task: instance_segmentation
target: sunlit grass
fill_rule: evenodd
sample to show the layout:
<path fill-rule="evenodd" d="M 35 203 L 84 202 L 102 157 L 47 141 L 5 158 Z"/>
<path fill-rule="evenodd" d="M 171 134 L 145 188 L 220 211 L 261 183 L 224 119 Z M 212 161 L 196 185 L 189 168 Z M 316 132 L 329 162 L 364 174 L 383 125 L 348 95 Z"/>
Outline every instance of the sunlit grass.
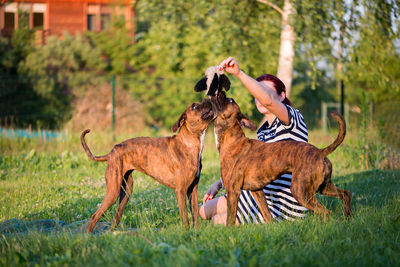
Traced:
<path fill-rule="evenodd" d="M 353 141 L 347 139 L 330 157 L 334 167 L 333 179 L 336 185 L 351 190 L 354 217 L 347 219 L 343 216 L 343 206 L 338 200 L 319 197 L 320 201 L 334 212 L 329 222 L 323 222 L 316 216 L 311 215 L 302 221 L 274 223 L 267 225 L 247 225 L 231 228 L 219 226 L 203 221 L 199 229 L 182 230 L 175 197 L 172 190 L 164 187 L 141 173 L 134 172 L 134 191 L 122 217 L 121 225 L 115 231 L 91 235 L 70 230 L 45 233 L 31 230 L 23 234 L 0 232 L 0 266 L 40 265 L 72 265 L 87 266 L 97 265 L 202 266 L 218 265 L 229 266 L 297 265 L 302 266 L 316 265 L 377 266 L 399 265 L 400 241 L 400 171 L 363 170 Z M 0 223 L 13 219 L 28 221 L 47 219 L 69 223 L 86 222 L 97 208 L 105 193 L 104 175 L 106 163 L 90 161 L 81 147 L 78 132 L 61 140 L 21 140 L 0 139 Z M 207 134 L 203 157 L 203 167 L 199 188 L 199 200 L 212 182 L 219 178 L 219 160 L 212 131 Z M 107 154 L 114 143 L 124 140 L 129 136 L 117 136 L 113 142 L 113 135 L 93 132 L 87 135 L 87 142 L 95 155 Z M 317 132 L 310 132 L 310 141 L 320 147 L 326 146 L 336 135 L 336 131 L 324 136 Z M 115 205 L 102 217 L 101 222 L 110 223 L 115 212 Z M 149 132 L 144 134 L 163 135 Z"/>

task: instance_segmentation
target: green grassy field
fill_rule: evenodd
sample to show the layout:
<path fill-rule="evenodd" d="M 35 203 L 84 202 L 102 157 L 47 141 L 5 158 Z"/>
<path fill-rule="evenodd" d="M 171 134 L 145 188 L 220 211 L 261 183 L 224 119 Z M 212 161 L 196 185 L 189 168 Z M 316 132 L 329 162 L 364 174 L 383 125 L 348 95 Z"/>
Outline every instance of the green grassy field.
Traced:
<path fill-rule="evenodd" d="M 110 265 L 115 266 L 259 266 L 400 266 L 400 170 L 364 170 L 357 143 L 357 138 L 346 137 L 345 143 L 329 156 L 334 166 L 333 179 L 335 184 L 352 192 L 352 205 L 354 216 L 349 219 L 344 218 L 342 204 L 334 199 L 319 197 L 320 201 L 334 212 L 329 222 L 322 222 L 318 217 L 311 214 L 306 219 L 293 222 L 282 222 L 265 225 L 247 225 L 230 228 L 215 226 L 204 220 L 199 229 L 182 230 L 175 198 L 173 191 L 162 186 L 140 173 L 134 173 L 134 187 L 133 194 L 123 214 L 121 225 L 113 232 L 108 231 L 91 234 L 71 230 L 44 232 L 29 230 L 22 233 L 10 232 L 0 228 L 0 266 L 7 266 L 72 266 Z M 31 221 L 47 219 L 72 223 L 88 220 L 103 198 L 105 191 L 104 173 L 106 164 L 89 160 L 80 145 L 78 133 L 63 140 L 40 141 L 0 139 L 0 224 L 12 219 Z M 208 188 L 219 176 L 219 158 L 214 144 L 213 133 L 208 132 L 203 157 L 203 169 L 199 186 L 200 199 Z M 95 155 L 108 153 L 113 143 L 111 135 L 95 133 L 87 135 L 87 142 Z M 321 147 L 330 143 L 336 133 L 325 136 L 318 132 L 310 132 L 311 143 Z M 111 222 L 115 206 L 101 218 L 101 222 Z M 117 136 L 117 142 L 124 140 L 128 136 Z"/>

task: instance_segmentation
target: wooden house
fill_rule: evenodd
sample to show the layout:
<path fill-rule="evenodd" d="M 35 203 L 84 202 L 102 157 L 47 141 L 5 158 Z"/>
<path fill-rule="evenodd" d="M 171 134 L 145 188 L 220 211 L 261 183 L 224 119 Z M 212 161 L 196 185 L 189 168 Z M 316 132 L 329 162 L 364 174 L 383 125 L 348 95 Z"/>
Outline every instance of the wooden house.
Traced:
<path fill-rule="evenodd" d="M 35 30 L 35 41 L 40 44 L 45 44 L 48 36 L 51 35 L 61 36 L 65 30 L 73 35 L 79 32 L 92 31 L 101 31 L 109 28 L 112 20 L 122 16 L 126 23 L 127 29 L 131 31 L 134 36 L 134 25 L 135 7 L 137 0 L 18 0 L 8 1 L 0 0 L 0 31 L 3 36 L 10 37 L 15 29 L 22 25 L 29 25 L 30 28 Z"/>

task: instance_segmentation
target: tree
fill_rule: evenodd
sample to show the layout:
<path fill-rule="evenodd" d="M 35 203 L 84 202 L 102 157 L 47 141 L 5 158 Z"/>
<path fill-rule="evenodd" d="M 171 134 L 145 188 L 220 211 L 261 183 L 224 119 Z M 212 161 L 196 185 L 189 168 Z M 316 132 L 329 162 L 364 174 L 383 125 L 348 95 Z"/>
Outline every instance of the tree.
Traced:
<path fill-rule="evenodd" d="M 349 100 L 356 104 L 360 102 L 361 91 L 365 91 L 374 103 L 378 103 L 386 101 L 396 101 L 400 100 L 400 58 L 392 42 L 400 37 L 399 31 L 395 30 L 396 20 L 399 16 L 398 9 L 394 2 L 388 1 L 386 2 L 366 0 L 363 3 L 365 13 L 359 21 L 360 25 L 359 37 L 355 42 L 350 54 L 350 59 L 345 68 L 345 77 L 347 86 L 352 89 L 347 92 Z"/>
<path fill-rule="evenodd" d="M 280 44 L 279 61 L 277 73 L 277 77 L 281 79 L 284 83 L 286 87 L 286 96 L 290 97 L 293 75 L 293 69 L 294 49 L 294 45 L 296 38 L 294 27 L 290 25 L 289 21 L 291 16 L 294 14 L 295 10 L 293 4 L 291 0 L 284 0 L 283 10 L 277 6 L 269 1 L 263 0 L 256 0 L 259 2 L 267 5 L 275 9 L 281 16 L 281 20 L 282 28 L 281 26 Z"/>
<path fill-rule="evenodd" d="M 19 76 L 25 78 L 37 95 L 45 101 L 42 111 L 42 116 L 48 120 L 48 126 L 53 128 L 60 127 L 70 118 L 71 106 L 71 102 L 74 96 L 81 94 L 84 89 L 91 85 L 103 82 L 99 73 L 104 70 L 105 64 L 101 56 L 100 50 L 93 47 L 81 34 L 73 37 L 65 33 L 61 41 L 54 37 L 49 38 L 47 45 L 40 47 L 36 50 L 28 55 L 24 61 L 19 65 L 18 72 Z"/>
<path fill-rule="evenodd" d="M 132 0 L 130 1 L 132 13 L 132 26 L 131 24 L 132 30 L 131 28 L 132 36 L 132 44 L 134 44 L 136 43 L 137 33 L 137 7 L 139 0 Z"/>
<path fill-rule="evenodd" d="M 18 75 L 18 67 L 25 59 L 28 55 L 34 51 L 34 47 L 32 43 L 33 31 L 28 28 L 28 16 L 23 12 L 19 14 L 19 28 L 15 30 L 11 39 L 0 37 L 0 118 L 1 116 L 0 125 L 4 126 L 19 127 L 28 127 L 28 125 L 34 125 L 40 120 L 39 115 L 43 106 L 43 100 L 34 92 L 29 84 L 24 77 Z"/>
<path fill-rule="evenodd" d="M 100 50 L 102 56 L 106 61 L 108 65 L 107 70 L 108 74 L 120 75 L 128 73 L 133 71 L 132 67 L 128 64 L 135 50 L 134 46 L 132 43 L 132 36 L 130 36 L 126 27 L 124 18 L 120 17 L 115 19 L 112 24 L 111 30 L 106 30 L 99 32 L 87 32 L 86 35 L 90 41 L 96 49 Z"/>
<path fill-rule="evenodd" d="M 131 58 L 130 65 L 137 71 L 132 76 L 132 93 L 146 104 L 148 111 L 154 118 L 154 123 L 161 125 L 171 125 L 190 102 L 198 100 L 205 96 L 194 93 L 193 88 L 196 82 L 203 77 L 205 70 L 210 66 L 217 65 L 224 58 L 232 56 L 238 59 L 243 69 L 252 76 L 258 76 L 264 73 L 270 73 L 277 67 L 278 41 L 280 32 L 275 13 L 267 8 L 258 6 L 254 0 L 240 1 L 202 1 L 194 3 L 181 0 L 172 3 L 165 1 L 140 1 L 138 7 L 138 11 L 141 15 L 138 19 L 138 29 L 142 29 L 138 34 L 138 41 L 135 46 L 136 52 Z M 256 113 L 252 96 L 245 90 L 237 79 L 231 78 L 233 91 L 229 91 L 239 103 L 243 111 L 248 114 Z M 264 25 L 274 23 L 274 27 L 265 29 Z M 155 23 L 154 17 L 159 18 Z"/>

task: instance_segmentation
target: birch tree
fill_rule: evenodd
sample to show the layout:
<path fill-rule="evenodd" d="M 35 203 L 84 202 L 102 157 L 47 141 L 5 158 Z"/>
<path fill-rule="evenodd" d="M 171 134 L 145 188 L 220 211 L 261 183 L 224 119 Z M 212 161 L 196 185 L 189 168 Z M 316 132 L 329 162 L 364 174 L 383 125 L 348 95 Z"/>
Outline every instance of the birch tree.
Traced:
<path fill-rule="evenodd" d="M 295 9 L 291 0 L 284 0 L 283 9 L 269 1 L 263 0 L 256 0 L 259 2 L 267 5 L 271 7 L 277 11 L 281 16 L 281 26 L 282 24 L 280 39 L 279 64 L 278 62 L 277 77 L 283 81 L 286 86 L 286 94 L 289 98 L 291 91 L 291 86 L 293 78 L 293 72 L 294 48 L 294 44 L 296 39 L 296 35 L 293 26 L 289 23 L 290 16 L 294 14 Z"/>

